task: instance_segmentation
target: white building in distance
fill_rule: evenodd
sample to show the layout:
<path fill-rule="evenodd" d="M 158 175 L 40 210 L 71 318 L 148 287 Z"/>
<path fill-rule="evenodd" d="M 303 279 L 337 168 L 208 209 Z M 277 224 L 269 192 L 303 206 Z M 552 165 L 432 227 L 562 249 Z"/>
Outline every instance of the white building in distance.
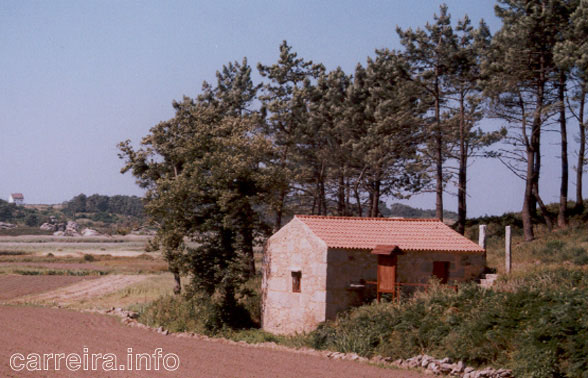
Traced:
<path fill-rule="evenodd" d="M 9 203 L 13 203 L 17 205 L 24 205 L 24 197 L 22 193 L 11 193 L 8 200 Z"/>

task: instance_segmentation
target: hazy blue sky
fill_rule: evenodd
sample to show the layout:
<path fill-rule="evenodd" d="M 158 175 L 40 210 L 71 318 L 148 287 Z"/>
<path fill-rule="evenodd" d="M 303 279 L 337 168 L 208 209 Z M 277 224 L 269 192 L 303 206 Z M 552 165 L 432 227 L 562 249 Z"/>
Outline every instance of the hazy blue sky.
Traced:
<path fill-rule="evenodd" d="M 186 95 L 193 97 L 198 93 L 203 80 L 213 81 L 215 73 L 223 64 L 246 56 L 253 67 L 259 62 L 270 65 L 277 60 L 279 43 L 286 39 L 303 58 L 324 63 L 329 70 L 340 66 L 350 74 L 358 62 L 364 63 L 376 48 L 400 49 L 395 29 L 422 26 L 433 17 L 442 1 L 415 0 L 359 1 L 338 0 L 244 1 L 41 1 L 3 0 L 0 5 L 0 198 L 6 199 L 11 192 L 23 192 L 27 203 L 59 203 L 78 194 L 141 194 L 132 177 L 118 173 L 123 163 L 117 158 L 116 143 L 128 138 L 136 142 L 154 125 L 173 116 L 171 101 Z M 511 210 L 519 210 L 522 203 L 522 182 L 496 161 L 476 161 L 470 169 L 468 215 L 498 214 Z M 559 173 L 557 135 L 545 138 L 546 145 L 541 189 L 545 202 L 558 200 Z M 494 15 L 492 1 L 446 0 L 454 21 L 468 14 L 476 24 L 483 17 L 494 33 L 501 25 Z M 434 197 L 426 194 L 414 197 L 407 203 L 424 208 L 434 208 Z M 448 194 L 444 203 L 448 210 L 456 210 L 456 198 Z M 569 128 L 572 135 L 578 134 L 573 123 Z M 572 136 L 571 152 L 578 149 Z"/>

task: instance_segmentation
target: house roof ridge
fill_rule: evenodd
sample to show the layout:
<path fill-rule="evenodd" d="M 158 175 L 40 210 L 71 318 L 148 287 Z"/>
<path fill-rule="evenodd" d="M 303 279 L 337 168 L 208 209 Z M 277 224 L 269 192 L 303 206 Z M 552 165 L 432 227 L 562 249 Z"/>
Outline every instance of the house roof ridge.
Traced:
<path fill-rule="evenodd" d="M 304 224 L 320 239 L 330 248 L 372 249 L 379 245 L 395 245 L 406 251 L 434 251 L 474 253 L 484 253 L 484 249 L 474 242 L 460 234 L 438 219 L 399 218 L 386 218 L 310 215 L 295 215 L 294 219 Z"/>
<path fill-rule="evenodd" d="M 323 219 L 353 220 L 355 221 L 359 220 L 382 221 L 397 221 L 420 222 L 424 221 L 429 222 L 439 222 L 444 223 L 440 220 L 435 218 L 414 218 L 392 217 L 365 217 L 343 216 L 336 216 L 314 215 L 297 214 L 293 217 L 300 218 Z"/>

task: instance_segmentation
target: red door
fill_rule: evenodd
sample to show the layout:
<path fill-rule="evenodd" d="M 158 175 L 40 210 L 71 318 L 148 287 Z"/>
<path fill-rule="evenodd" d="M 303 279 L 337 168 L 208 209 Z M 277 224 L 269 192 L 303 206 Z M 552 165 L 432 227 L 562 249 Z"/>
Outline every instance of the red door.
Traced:
<path fill-rule="evenodd" d="M 380 298 L 380 293 L 391 293 L 395 294 L 395 292 L 397 257 L 396 255 L 378 255 L 378 267 L 377 276 L 378 280 L 377 285 L 377 289 L 378 301 Z"/>

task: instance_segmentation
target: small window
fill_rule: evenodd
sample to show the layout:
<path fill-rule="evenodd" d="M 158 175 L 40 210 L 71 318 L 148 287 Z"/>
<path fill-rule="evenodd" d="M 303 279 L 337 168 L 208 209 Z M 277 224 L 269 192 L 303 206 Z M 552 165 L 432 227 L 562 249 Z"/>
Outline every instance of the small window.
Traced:
<path fill-rule="evenodd" d="M 301 271 L 293 271 L 291 272 L 292 280 L 292 292 L 298 293 L 301 292 Z"/>

